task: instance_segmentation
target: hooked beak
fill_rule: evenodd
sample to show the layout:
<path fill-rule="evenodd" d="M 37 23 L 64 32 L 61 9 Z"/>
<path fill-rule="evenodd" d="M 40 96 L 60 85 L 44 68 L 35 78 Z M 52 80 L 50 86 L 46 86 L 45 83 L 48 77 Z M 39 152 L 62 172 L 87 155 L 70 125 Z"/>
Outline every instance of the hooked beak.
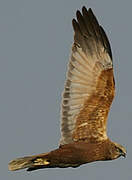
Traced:
<path fill-rule="evenodd" d="M 126 158 L 126 152 L 122 152 L 121 155 L 122 156 L 125 158 Z"/>

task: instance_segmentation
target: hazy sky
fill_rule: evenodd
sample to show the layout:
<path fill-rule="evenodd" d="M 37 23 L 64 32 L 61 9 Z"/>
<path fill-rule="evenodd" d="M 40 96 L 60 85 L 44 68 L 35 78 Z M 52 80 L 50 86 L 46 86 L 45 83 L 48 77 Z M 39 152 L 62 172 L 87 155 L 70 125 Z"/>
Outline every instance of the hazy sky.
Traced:
<path fill-rule="evenodd" d="M 31 180 L 38 180 L 42 179 L 49 180 L 65 180 L 70 179 L 74 180 L 87 179 L 91 180 L 104 179 L 130 180 L 132 176 L 132 122 L 131 118 L 132 108 L 132 59 L 131 55 L 132 51 L 132 0 L 39 0 L 1 0 L 0 3 L 0 123 L 0 180 L 22 180 L 26 179 Z M 25 170 L 16 172 L 9 172 L 7 166 L 9 161 L 14 158 L 48 151 L 57 148 L 60 137 L 60 126 L 59 128 L 61 94 L 63 89 L 67 64 L 69 58 L 70 50 L 73 39 L 73 32 L 71 22 L 77 9 L 81 9 L 84 4 L 87 8 L 91 7 L 96 15 L 100 23 L 104 28 L 109 38 L 112 47 L 116 85 L 116 95 L 109 118 L 108 125 L 108 133 L 111 139 L 120 143 L 127 147 L 128 154 L 126 159 L 121 158 L 114 161 L 104 162 L 98 162 L 87 164 L 75 169 L 70 168 L 66 169 L 49 169 L 39 170 L 28 174 Z"/>

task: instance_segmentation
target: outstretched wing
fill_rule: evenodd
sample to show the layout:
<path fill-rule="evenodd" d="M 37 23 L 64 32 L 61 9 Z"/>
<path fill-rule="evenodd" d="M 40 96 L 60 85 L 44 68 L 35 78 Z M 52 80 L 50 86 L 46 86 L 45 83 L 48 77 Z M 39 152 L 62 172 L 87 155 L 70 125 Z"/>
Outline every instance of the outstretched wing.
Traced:
<path fill-rule="evenodd" d="M 71 143 L 75 141 L 93 141 L 91 142 L 107 139 L 106 127 L 107 125 L 107 118 L 111 103 L 114 97 L 114 88 L 115 90 L 113 72 L 112 55 L 110 45 L 106 35 L 103 29 L 99 24 L 91 9 L 87 10 L 84 6 L 82 9 L 82 14 L 78 10 L 76 14 L 77 20 L 73 19 L 74 39 L 71 56 L 69 63 L 66 82 L 65 85 L 62 102 L 62 111 L 61 132 L 61 136 L 60 145 Z"/>

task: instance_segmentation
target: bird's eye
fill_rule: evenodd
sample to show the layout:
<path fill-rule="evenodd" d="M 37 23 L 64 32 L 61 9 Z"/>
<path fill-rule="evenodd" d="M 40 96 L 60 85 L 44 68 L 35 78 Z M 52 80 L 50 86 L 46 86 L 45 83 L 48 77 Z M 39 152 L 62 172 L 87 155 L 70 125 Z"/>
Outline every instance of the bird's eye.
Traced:
<path fill-rule="evenodd" d="M 121 149 L 117 147 L 117 151 L 120 153 L 122 153 L 122 150 Z"/>

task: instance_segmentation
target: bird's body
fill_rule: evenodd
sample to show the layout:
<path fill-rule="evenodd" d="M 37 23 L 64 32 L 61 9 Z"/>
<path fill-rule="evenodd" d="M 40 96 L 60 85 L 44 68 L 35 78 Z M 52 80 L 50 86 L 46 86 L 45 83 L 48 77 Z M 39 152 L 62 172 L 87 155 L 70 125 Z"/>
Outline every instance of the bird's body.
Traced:
<path fill-rule="evenodd" d="M 88 163 L 95 161 L 110 159 L 109 154 L 109 150 L 108 146 L 112 143 L 107 140 L 107 142 L 102 142 L 95 145 L 94 143 L 87 143 L 83 142 L 68 144 L 64 145 L 57 149 L 45 154 L 42 157 L 40 154 L 40 159 L 47 160 L 44 162 L 50 163 L 46 165 L 48 166 L 46 167 L 58 167 L 62 168 L 69 167 L 77 167 L 83 164 Z M 33 170 L 31 167 L 29 170 Z M 39 157 L 36 158 L 39 159 Z M 105 158 L 104 156 L 105 153 Z M 39 160 L 38 163 L 39 165 Z"/>
<path fill-rule="evenodd" d="M 50 152 L 28 157 L 19 158 L 10 162 L 9 167 L 10 170 L 16 170 L 26 168 L 30 171 L 43 168 L 49 168 L 58 167 L 62 168 L 69 167 L 77 167 L 83 164 L 92 162 L 96 161 L 111 160 L 115 159 L 121 156 L 125 156 L 126 152 L 124 147 L 110 140 L 107 135 L 107 123 L 108 115 L 115 93 L 115 85 L 113 71 L 112 53 L 108 39 L 103 29 L 99 24 L 91 9 L 87 10 L 84 6 L 82 9 L 82 14 L 78 10 L 76 14 L 77 22 L 74 18 L 72 22 L 74 31 L 74 43 L 73 43 L 71 56 L 69 62 L 67 77 L 63 94 L 62 103 L 61 114 L 62 118 L 61 125 L 61 137 L 60 144 L 59 148 Z"/>

